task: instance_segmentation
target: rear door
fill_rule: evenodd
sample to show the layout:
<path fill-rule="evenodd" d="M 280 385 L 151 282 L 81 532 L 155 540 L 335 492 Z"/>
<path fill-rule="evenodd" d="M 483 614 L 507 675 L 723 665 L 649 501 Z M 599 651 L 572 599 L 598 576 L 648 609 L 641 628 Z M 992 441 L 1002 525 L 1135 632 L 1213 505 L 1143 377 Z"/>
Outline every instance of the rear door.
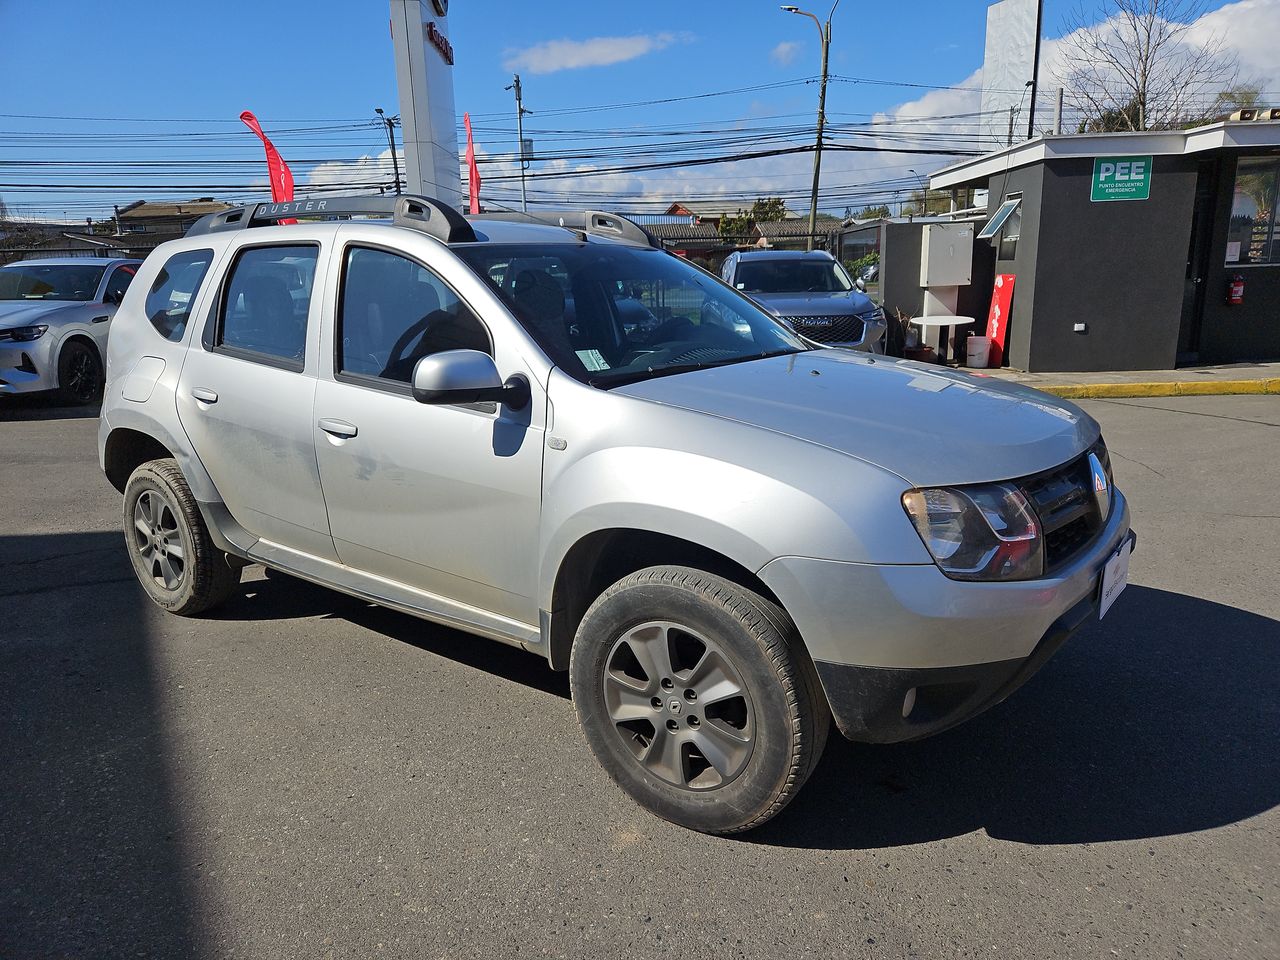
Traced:
<path fill-rule="evenodd" d="M 312 416 L 318 359 L 319 297 L 312 295 L 322 281 L 322 243 L 294 241 L 285 243 L 242 243 L 234 252 L 198 341 L 191 345 L 180 376 L 177 402 L 180 419 L 196 452 L 234 518 L 249 532 L 269 542 L 329 560 L 336 559 L 320 486 L 313 439 Z"/>

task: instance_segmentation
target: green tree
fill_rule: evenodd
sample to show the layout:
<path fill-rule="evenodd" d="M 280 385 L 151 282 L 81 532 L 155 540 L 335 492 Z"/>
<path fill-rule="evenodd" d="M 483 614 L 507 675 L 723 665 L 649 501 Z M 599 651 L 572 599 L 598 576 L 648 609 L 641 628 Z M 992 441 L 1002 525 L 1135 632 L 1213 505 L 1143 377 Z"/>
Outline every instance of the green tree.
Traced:
<path fill-rule="evenodd" d="M 721 217 L 718 227 L 718 232 L 722 238 L 743 238 L 749 236 L 756 223 L 781 220 L 785 217 L 786 209 L 784 201 L 779 198 L 759 198 L 752 205 L 751 210 L 744 212 L 740 211 L 736 216 Z"/>
<path fill-rule="evenodd" d="M 888 205 L 882 204 L 875 206 L 867 205 L 862 208 L 862 210 L 855 215 L 854 219 L 860 220 L 883 219 L 890 217 L 891 213 Z"/>

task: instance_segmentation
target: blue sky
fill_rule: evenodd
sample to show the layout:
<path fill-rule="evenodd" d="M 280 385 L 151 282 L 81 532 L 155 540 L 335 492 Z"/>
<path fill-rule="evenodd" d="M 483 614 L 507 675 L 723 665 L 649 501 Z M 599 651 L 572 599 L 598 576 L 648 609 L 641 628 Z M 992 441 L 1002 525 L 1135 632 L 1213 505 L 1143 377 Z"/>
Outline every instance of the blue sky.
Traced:
<path fill-rule="evenodd" d="M 0 118 L 0 161 L 47 159 L 152 160 L 261 158 L 255 140 L 237 123 L 101 122 L 51 118 L 96 117 L 233 122 L 242 109 L 253 109 L 268 128 L 294 129 L 301 121 L 369 118 L 375 105 L 398 111 L 386 0 L 224 0 L 214 3 L 64 0 L 0 0 L 0 88 L 6 91 L 0 113 L 36 116 Z M 485 119 L 479 145 L 488 154 L 512 148 L 498 128 L 513 127 L 511 95 L 503 89 L 518 64 L 534 129 L 611 130 L 632 126 L 723 125 L 777 116 L 779 125 L 810 123 L 817 95 L 814 85 L 797 85 L 720 97 L 545 118 L 541 114 L 569 107 L 665 98 L 794 80 L 818 72 L 818 35 L 811 21 L 781 12 L 775 2 L 527 3 L 456 0 L 449 10 L 457 109 Z M 835 74 L 925 85 L 962 85 L 982 63 L 986 0 L 918 0 L 909 4 L 845 0 L 835 17 L 831 69 Z M 97 203 L 182 194 L 183 190 L 149 188 L 145 167 L 114 180 L 144 185 L 130 193 L 75 189 L 55 193 L 0 186 L 0 196 L 11 203 L 81 216 Z M 351 159 L 385 150 L 383 135 L 373 126 L 339 132 L 286 134 L 277 140 L 287 159 Z M 845 83 L 832 84 L 827 110 L 851 119 L 891 110 L 927 92 L 921 87 Z M 645 178 L 642 183 L 712 193 L 738 172 L 722 166 Z M 945 161 L 880 155 L 834 176 L 904 178 L 908 167 L 935 168 Z M 762 188 L 773 175 L 788 189 L 801 183 L 809 157 L 801 156 L 747 170 Z M 546 43 L 573 41 L 550 59 L 616 62 L 547 71 Z M 1070 0 L 1046 0 L 1045 35 L 1056 36 Z M 105 177 L 78 168 L 58 174 L 63 183 L 100 184 Z M 0 182 L 43 182 L 37 173 L 3 167 Z M 1273 15 L 1280 0 L 1243 0 Z M 294 165 L 301 186 L 310 177 L 308 163 Z M 189 138 L 191 132 L 226 136 Z"/>

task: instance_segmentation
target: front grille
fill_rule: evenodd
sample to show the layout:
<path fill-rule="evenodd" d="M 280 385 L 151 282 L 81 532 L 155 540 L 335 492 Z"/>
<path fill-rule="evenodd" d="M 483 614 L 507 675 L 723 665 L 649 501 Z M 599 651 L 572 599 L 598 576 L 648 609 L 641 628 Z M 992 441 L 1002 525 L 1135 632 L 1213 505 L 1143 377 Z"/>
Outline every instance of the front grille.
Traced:
<path fill-rule="evenodd" d="M 821 316 L 805 315 L 803 316 L 786 316 L 782 318 L 804 337 L 822 343 L 850 343 L 859 342 L 863 335 L 863 320 L 857 316 Z"/>
<path fill-rule="evenodd" d="M 1022 480 L 1019 484 L 1039 516 L 1044 537 L 1046 575 L 1050 574 L 1067 562 L 1093 539 L 1105 524 L 1105 517 L 1100 514 L 1092 490 L 1092 479 L 1088 456 L 1084 454 L 1069 463 Z"/>

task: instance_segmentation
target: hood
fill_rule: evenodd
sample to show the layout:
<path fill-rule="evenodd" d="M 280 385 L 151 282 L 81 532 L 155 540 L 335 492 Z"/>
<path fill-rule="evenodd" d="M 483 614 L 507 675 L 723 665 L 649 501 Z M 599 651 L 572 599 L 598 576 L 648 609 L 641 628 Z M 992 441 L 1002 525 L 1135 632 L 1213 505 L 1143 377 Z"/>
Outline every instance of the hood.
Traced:
<path fill-rule="evenodd" d="M 859 458 L 895 473 L 917 487 L 1014 479 L 1062 464 L 1087 449 L 1100 435 L 1096 422 L 1074 405 L 1030 388 L 938 367 L 839 350 L 818 350 L 651 379 L 615 388 L 614 392 L 767 429 Z"/>
<path fill-rule="evenodd" d="M 74 309 L 83 304 L 61 301 L 0 300 L 0 328 L 5 329 L 42 323 L 50 323 L 58 313 L 70 309 Z"/>
<path fill-rule="evenodd" d="M 837 292 L 817 292 L 749 293 L 750 298 L 774 314 L 781 316 L 823 316 L 832 315 L 845 316 L 865 313 L 875 308 L 869 297 L 856 290 Z"/>

